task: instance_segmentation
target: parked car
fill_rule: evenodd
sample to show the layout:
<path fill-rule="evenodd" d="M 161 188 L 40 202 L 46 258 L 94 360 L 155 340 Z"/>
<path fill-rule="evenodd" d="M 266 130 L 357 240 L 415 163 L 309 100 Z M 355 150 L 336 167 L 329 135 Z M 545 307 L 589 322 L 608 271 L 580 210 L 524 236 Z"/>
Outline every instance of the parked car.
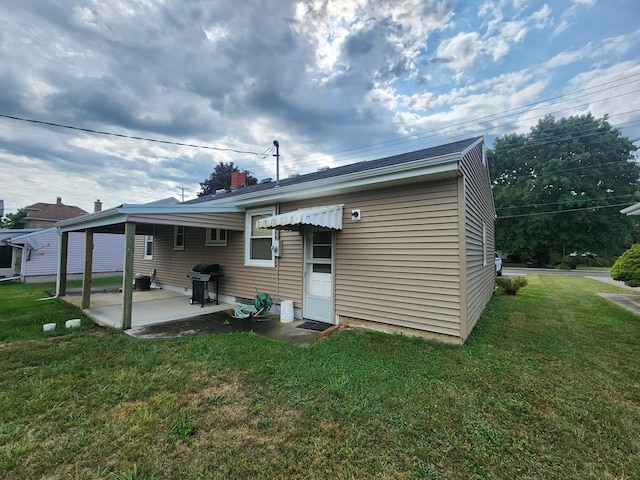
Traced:
<path fill-rule="evenodd" d="M 502 260 L 498 253 L 496 251 L 495 256 L 495 272 L 497 276 L 502 276 Z"/>

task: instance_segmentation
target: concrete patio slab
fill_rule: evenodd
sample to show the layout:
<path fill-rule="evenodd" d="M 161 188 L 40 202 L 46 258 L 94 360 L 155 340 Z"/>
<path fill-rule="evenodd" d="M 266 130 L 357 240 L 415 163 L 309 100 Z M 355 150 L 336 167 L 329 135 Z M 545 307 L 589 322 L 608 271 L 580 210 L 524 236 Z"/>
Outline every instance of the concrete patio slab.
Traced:
<path fill-rule="evenodd" d="M 134 291 L 132 305 L 132 328 L 194 317 L 208 313 L 234 308 L 234 305 L 217 305 L 213 303 L 206 304 L 203 308 L 200 304 L 190 305 L 189 300 L 190 296 L 183 294 L 160 289 L 154 289 L 146 291 Z M 108 291 L 110 292 L 92 293 L 89 308 L 83 312 L 99 325 L 117 328 L 122 328 L 122 315 L 123 293 L 118 291 Z M 81 307 L 81 295 L 70 294 L 62 298 L 71 303 Z"/>
<path fill-rule="evenodd" d="M 189 303 L 189 295 L 158 289 L 153 289 L 148 291 L 134 291 L 132 307 L 132 328 L 125 333 L 140 338 L 162 338 L 211 333 L 253 332 L 271 338 L 302 346 L 311 345 L 321 337 L 320 332 L 298 328 L 302 321 L 298 320 L 288 323 L 281 323 L 278 315 L 266 315 L 252 322 L 249 318 L 236 320 L 232 315 L 236 305 L 208 303 L 203 306 Z M 121 328 L 123 292 L 106 290 L 93 291 L 89 308 L 82 311 L 98 325 L 114 328 Z M 82 300 L 80 292 L 72 292 L 61 299 L 80 307 Z"/>

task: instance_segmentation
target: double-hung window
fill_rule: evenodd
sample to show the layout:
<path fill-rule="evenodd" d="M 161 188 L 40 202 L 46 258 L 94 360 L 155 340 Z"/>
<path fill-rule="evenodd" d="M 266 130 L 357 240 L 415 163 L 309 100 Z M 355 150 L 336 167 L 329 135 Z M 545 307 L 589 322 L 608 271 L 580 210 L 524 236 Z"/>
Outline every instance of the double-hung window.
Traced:
<path fill-rule="evenodd" d="M 206 235 L 205 246 L 227 246 L 227 231 L 224 229 L 206 228 Z"/>
<path fill-rule="evenodd" d="M 257 227 L 256 222 L 261 219 L 274 215 L 275 211 L 273 207 L 268 209 L 252 210 L 247 211 L 245 219 L 245 265 L 252 266 L 274 267 L 274 257 L 271 249 L 273 241 L 273 231 L 269 229 Z"/>
<path fill-rule="evenodd" d="M 482 224 L 482 252 L 483 266 L 487 266 L 488 265 L 487 258 L 487 225 L 484 221 Z"/>
<path fill-rule="evenodd" d="M 174 243 L 173 250 L 184 250 L 185 246 L 185 226 L 174 226 Z"/>
<path fill-rule="evenodd" d="M 153 259 L 153 235 L 145 235 L 144 238 L 144 250 L 143 259 Z"/>

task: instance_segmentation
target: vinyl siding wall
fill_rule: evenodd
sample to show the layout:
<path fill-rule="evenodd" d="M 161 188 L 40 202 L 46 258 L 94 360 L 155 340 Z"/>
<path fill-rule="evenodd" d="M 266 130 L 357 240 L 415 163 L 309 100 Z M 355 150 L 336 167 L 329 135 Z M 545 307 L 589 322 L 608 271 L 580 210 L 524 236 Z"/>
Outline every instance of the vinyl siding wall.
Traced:
<path fill-rule="evenodd" d="M 335 312 L 342 317 L 460 337 L 460 234 L 458 214 L 458 180 L 408 185 L 390 188 L 281 204 L 280 211 L 284 213 L 301 208 L 333 204 L 344 204 L 343 230 L 336 232 Z M 153 260 L 143 260 L 143 235 L 136 238 L 135 273 L 147 273 L 155 267 L 157 282 L 190 289 L 191 285 L 186 275 L 196 263 L 220 263 L 225 274 L 220 283 L 220 293 L 234 297 L 254 298 L 256 289 L 268 293 L 278 302 L 283 299 L 292 299 L 296 307 L 302 307 L 303 234 L 296 231 L 281 231 L 282 255 L 277 261 L 275 268 L 244 267 L 244 233 L 229 231 L 227 247 L 205 247 L 205 229 L 185 227 L 185 250 L 173 251 L 173 227 L 156 225 Z M 358 208 L 363 213 L 360 221 L 351 221 L 351 210 Z"/>
<path fill-rule="evenodd" d="M 185 276 L 198 263 L 212 263 L 219 264 L 225 276 L 219 280 L 220 294 L 251 299 L 256 295 L 255 286 L 262 292 L 269 293 L 275 299 L 276 275 L 276 268 L 244 267 L 244 232 L 236 231 L 227 231 L 227 246 L 205 246 L 206 228 L 185 227 L 185 250 L 173 250 L 173 226 L 155 225 L 153 260 L 143 259 L 144 249 L 144 235 L 136 236 L 135 251 L 134 272 L 148 274 L 154 267 L 156 271 L 156 280 L 157 284 L 184 288 L 185 292 L 191 290 L 191 281 Z"/>
<path fill-rule="evenodd" d="M 293 300 L 295 307 L 302 308 L 303 259 L 303 236 L 301 232 L 293 231 L 281 231 L 282 249 L 283 255 L 278 259 L 279 265 L 279 298 L 285 300 Z M 287 210 L 281 210 L 282 212 L 287 211 L 291 211 L 301 207 L 287 206 Z M 319 205 L 316 201 L 315 205 Z"/>
<path fill-rule="evenodd" d="M 466 239 L 465 244 L 466 256 L 465 260 L 466 294 L 466 319 L 463 338 L 466 339 L 482 314 L 487 303 L 493 294 L 495 283 L 495 262 L 494 258 L 495 246 L 495 212 L 486 158 L 484 163 L 483 144 L 479 144 L 465 155 L 461 164 L 464 182 L 465 222 Z M 483 222 L 486 226 L 486 265 L 483 265 Z"/>
<path fill-rule="evenodd" d="M 456 336 L 460 336 L 460 302 L 458 204 L 456 179 L 437 183 L 410 185 L 386 190 L 363 192 L 349 197 L 345 204 L 345 214 L 343 230 L 337 234 L 336 269 L 336 313 L 341 316 L 396 326 Z M 350 214 L 352 207 L 361 209 L 361 221 L 352 221 Z"/>
<path fill-rule="evenodd" d="M 24 277 L 35 276 L 56 275 L 58 266 L 58 259 L 59 237 L 55 230 L 48 230 L 32 236 L 37 241 L 38 249 L 31 252 L 30 260 L 26 242 L 21 273 Z M 124 253 L 124 239 L 123 235 L 98 233 L 93 236 L 94 246 L 92 272 L 97 273 L 118 273 L 123 271 Z M 85 232 L 70 232 L 69 237 L 67 260 L 67 274 L 82 274 L 84 270 L 85 246 Z"/>
<path fill-rule="evenodd" d="M 382 190 L 375 190 L 281 205 L 282 212 L 321 205 L 344 204 L 343 229 L 336 232 L 335 309 L 337 315 L 346 318 L 455 336 L 460 336 L 460 303 L 458 203 L 457 180 L 403 186 Z M 302 233 L 288 232 L 283 244 L 283 261 L 280 271 L 280 284 L 286 283 L 297 305 L 302 296 Z M 361 209 L 361 221 L 351 221 L 351 209 Z"/>

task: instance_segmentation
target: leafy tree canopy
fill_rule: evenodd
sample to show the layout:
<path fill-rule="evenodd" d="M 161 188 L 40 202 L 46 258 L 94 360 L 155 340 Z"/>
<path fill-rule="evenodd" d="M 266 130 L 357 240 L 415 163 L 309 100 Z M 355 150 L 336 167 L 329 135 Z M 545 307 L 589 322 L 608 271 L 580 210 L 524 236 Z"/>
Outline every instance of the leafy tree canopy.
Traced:
<path fill-rule="evenodd" d="M 26 208 L 21 208 L 15 213 L 7 213 L 6 216 L 0 219 L 0 228 L 7 229 L 17 229 L 24 228 L 23 219 L 27 216 L 27 212 Z"/>
<path fill-rule="evenodd" d="M 544 117 L 528 134 L 509 134 L 497 139 L 492 150 L 488 152 L 497 215 L 496 228 L 496 249 L 515 254 L 544 263 L 554 254 L 592 252 L 602 255 L 618 255 L 632 244 L 634 225 L 632 219 L 619 213 L 620 209 L 637 201 L 640 169 L 632 154 L 637 148 L 632 141 L 610 125 L 605 117 L 598 120 L 589 114 L 556 120 L 553 116 Z"/>
<path fill-rule="evenodd" d="M 200 183 L 202 191 L 198 193 L 198 196 L 202 196 L 210 194 L 214 194 L 219 189 L 231 189 L 231 178 L 233 172 L 242 173 L 246 174 L 246 181 L 245 185 L 249 186 L 257 184 L 257 179 L 251 175 L 249 171 L 245 170 L 242 171 L 232 162 L 227 163 L 223 162 L 219 162 L 209 177 L 209 178 Z"/>

